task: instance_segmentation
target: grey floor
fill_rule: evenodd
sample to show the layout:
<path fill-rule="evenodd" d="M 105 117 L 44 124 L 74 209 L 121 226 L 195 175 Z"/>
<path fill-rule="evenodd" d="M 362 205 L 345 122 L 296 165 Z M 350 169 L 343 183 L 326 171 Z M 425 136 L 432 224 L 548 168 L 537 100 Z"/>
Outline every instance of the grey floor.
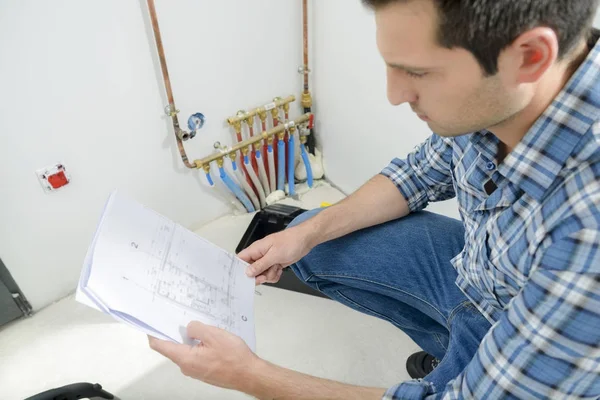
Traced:
<path fill-rule="evenodd" d="M 183 376 L 178 368 L 148 348 L 146 336 L 98 312 L 76 302 L 72 295 L 40 311 L 31 318 L 16 322 L 0 330 L 0 400 L 19 400 L 44 390 L 75 382 L 97 382 L 122 399 L 247 399 L 246 395 L 213 387 Z M 316 376 L 367 386 L 388 387 L 408 378 L 404 365 L 406 357 L 419 348 L 405 335 L 386 322 L 361 314 L 329 300 L 270 287 L 260 287 L 255 306 L 256 318 L 257 353 L 261 357 L 279 365 Z M 198 234 L 229 250 L 233 250 L 252 216 L 223 217 L 197 230 Z M 343 195 L 330 187 L 324 186 L 305 195 L 300 203 L 289 199 L 285 202 L 302 205 L 306 208 L 316 207 L 322 202 L 337 202 Z"/>

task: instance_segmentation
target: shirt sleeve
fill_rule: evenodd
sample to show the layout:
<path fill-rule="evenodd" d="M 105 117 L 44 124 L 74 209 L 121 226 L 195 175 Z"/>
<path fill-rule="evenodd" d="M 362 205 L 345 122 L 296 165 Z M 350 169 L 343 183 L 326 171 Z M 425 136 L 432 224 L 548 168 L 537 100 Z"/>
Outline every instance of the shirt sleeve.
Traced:
<path fill-rule="evenodd" d="M 544 251 L 540 265 L 532 274 L 521 292 L 511 301 L 499 320 L 486 335 L 473 359 L 459 376 L 438 392 L 426 382 L 411 382 L 399 385 L 389 390 L 384 399 L 458 399 L 481 398 L 492 399 L 557 398 L 600 398 L 600 231 L 592 229 L 583 229 L 554 243 Z"/>
<path fill-rule="evenodd" d="M 380 173 L 389 178 L 398 188 L 407 201 L 411 212 L 419 211 L 425 208 L 429 202 L 441 201 L 455 197 L 452 169 L 453 139 L 449 138 L 442 138 L 434 133 L 425 142 L 418 146 L 404 160 L 396 158 Z"/>

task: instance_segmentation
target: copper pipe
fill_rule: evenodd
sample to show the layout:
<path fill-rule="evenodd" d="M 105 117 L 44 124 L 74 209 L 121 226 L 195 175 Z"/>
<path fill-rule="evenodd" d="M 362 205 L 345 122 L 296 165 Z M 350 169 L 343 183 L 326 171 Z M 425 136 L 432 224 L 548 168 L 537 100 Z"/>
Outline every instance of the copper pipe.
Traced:
<path fill-rule="evenodd" d="M 268 175 L 269 173 L 268 156 L 268 144 L 265 140 L 265 142 L 263 145 L 262 151 L 262 155 L 264 163 L 265 168 L 267 172 Z M 267 127 L 266 123 L 267 115 L 266 113 L 260 113 L 259 117 L 261 121 L 262 131 L 267 131 Z"/>
<path fill-rule="evenodd" d="M 278 144 L 279 140 L 277 135 L 275 135 L 274 138 L 273 144 L 273 148 L 275 167 L 275 171 L 277 177 L 278 171 Z M 271 110 L 272 122 L 272 124 L 274 128 L 278 126 L 280 121 L 279 120 L 279 108 L 274 108 L 276 109 Z"/>
<path fill-rule="evenodd" d="M 159 56 L 163 78 L 169 104 L 169 116 L 171 117 L 178 148 L 183 162 L 187 168 L 195 168 L 194 164 L 190 163 L 184 148 L 182 137 L 187 134 L 180 127 L 177 115 L 178 110 L 176 108 L 173 94 L 169 76 L 165 54 L 154 3 L 154 0 L 147 0 L 148 7 L 150 14 L 156 44 Z"/>
<path fill-rule="evenodd" d="M 285 154 L 285 165 L 287 169 L 289 165 L 289 163 L 288 165 L 289 159 L 289 139 L 293 133 L 293 130 L 290 130 L 288 135 L 284 137 L 285 149 L 286 149 Z M 284 123 L 287 123 L 289 120 L 289 105 L 285 105 L 281 108 L 283 108 L 284 114 Z"/>
<path fill-rule="evenodd" d="M 266 112 L 274 108 L 280 107 L 286 104 L 290 104 L 296 100 L 295 96 L 291 95 L 286 98 L 277 100 L 269 104 L 262 106 L 250 111 L 244 115 L 238 115 L 231 117 L 227 119 L 227 124 L 232 125 L 238 122 L 244 121 L 250 117 L 254 117 L 262 112 Z"/>
<path fill-rule="evenodd" d="M 312 113 L 312 96 L 309 87 L 309 75 L 310 71 L 309 67 L 308 30 L 308 0 L 303 0 L 303 38 L 304 44 L 303 48 L 304 56 L 304 64 L 303 68 L 304 82 L 304 91 L 301 97 L 301 103 L 305 113 Z M 316 145 L 314 131 L 312 128 L 310 134 L 307 140 L 309 152 L 314 154 Z"/>
<path fill-rule="evenodd" d="M 243 173 L 247 180 L 248 184 L 252 190 L 256 191 L 256 189 L 247 170 L 242 155 L 239 158 L 239 165 L 243 172 Z M 232 125 L 236 131 L 237 137 L 237 143 L 242 142 L 243 140 L 243 131 L 242 122 L 248 122 L 244 118 L 242 121 L 236 122 L 232 124 Z M 236 114 L 239 116 L 246 116 L 246 111 L 241 110 Z"/>
<path fill-rule="evenodd" d="M 308 57 L 308 6 L 307 4 L 308 0 L 303 0 L 303 41 L 304 63 L 304 91 L 306 94 L 309 90 L 309 80 Z"/>
<path fill-rule="evenodd" d="M 244 124 L 248 126 L 248 139 L 254 138 L 254 116 L 249 116 L 249 114 L 243 111 L 237 114 L 240 115 L 245 114 Z M 249 162 L 250 168 L 253 169 L 254 174 L 258 177 L 259 170 L 255 154 L 254 146 L 251 146 L 248 156 L 249 156 Z M 251 180 L 251 185 L 259 196 L 260 198 L 260 187 L 258 187 L 252 179 L 251 175 L 247 173 L 247 166 L 244 161 L 242 166 L 246 167 L 245 171 L 247 178 Z"/>
<path fill-rule="evenodd" d="M 256 150 L 261 150 L 259 149 L 255 149 L 254 145 L 251 149 L 250 158 L 251 156 L 251 163 L 254 169 L 255 173 L 259 174 L 258 163 L 256 159 Z M 248 117 L 246 120 L 246 125 L 248 126 L 249 134 L 249 138 L 255 137 L 254 136 L 254 121 L 255 117 L 253 115 L 252 117 Z"/>
<path fill-rule="evenodd" d="M 200 169 L 214 161 L 215 161 L 228 155 L 226 154 L 236 153 L 241 150 L 245 150 L 248 151 L 248 148 L 258 142 L 266 140 L 275 135 L 286 132 L 291 126 L 297 126 L 306 123 L 310 121 L 311 114 L 307 113 L 298 118 L 290 123 L 282 124 L 270 130 L 257 135 L 251 138 L 238 143 L 230 149 L 229 149 L 224 153 L 216 153 L 202 159 L 195 161 L 195 168 Z"/>

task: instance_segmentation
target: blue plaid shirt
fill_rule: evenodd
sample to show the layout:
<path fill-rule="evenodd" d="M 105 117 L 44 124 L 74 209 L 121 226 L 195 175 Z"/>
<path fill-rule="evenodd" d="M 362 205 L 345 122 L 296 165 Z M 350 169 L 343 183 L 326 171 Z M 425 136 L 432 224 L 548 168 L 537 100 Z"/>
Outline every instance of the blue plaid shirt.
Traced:
<path fill-rule="evenodd" d="M 430 202 L 456 197 L 465 229 L 465 248 L 452 262 L 458 273 L 456 284 L 493 325 L 465 370 L 445 387 L 434 387 L 426 381 L 410 381 L 389 389 L 383 399 L 523 399 L 600 398 L 600 42 L 595 35 L 590 54 L 559 95 L 517 146 L 500 165 L 495 165 L 499 142 L 488 130 L 454 138 L 442 138 L 434 134 L 404 160 L 395 159 L 382 173 L 393 181 L 408 201 L 411 211 L 421 210 Z M 483 187 L 491 178 L 498 188 L 489 196 Z"/>

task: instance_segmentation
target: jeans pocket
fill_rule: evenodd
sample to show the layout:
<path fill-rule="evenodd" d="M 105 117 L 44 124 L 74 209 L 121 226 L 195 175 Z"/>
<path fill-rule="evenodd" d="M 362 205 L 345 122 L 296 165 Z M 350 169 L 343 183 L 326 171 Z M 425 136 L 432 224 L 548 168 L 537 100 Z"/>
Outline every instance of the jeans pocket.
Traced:
<path fill-rule="evenodd" d="M 409 324 L 404 321 L 402 322 L 398 321 L 391 317 L 383 314 L 361 304 L 357 302 L 337 290 L 335 293 L 338 301 L 343 304 L 358 311 L 375 317 L 386 321 L 403 330 L 406 329 L 417 331 L 424 331 Z"/>

